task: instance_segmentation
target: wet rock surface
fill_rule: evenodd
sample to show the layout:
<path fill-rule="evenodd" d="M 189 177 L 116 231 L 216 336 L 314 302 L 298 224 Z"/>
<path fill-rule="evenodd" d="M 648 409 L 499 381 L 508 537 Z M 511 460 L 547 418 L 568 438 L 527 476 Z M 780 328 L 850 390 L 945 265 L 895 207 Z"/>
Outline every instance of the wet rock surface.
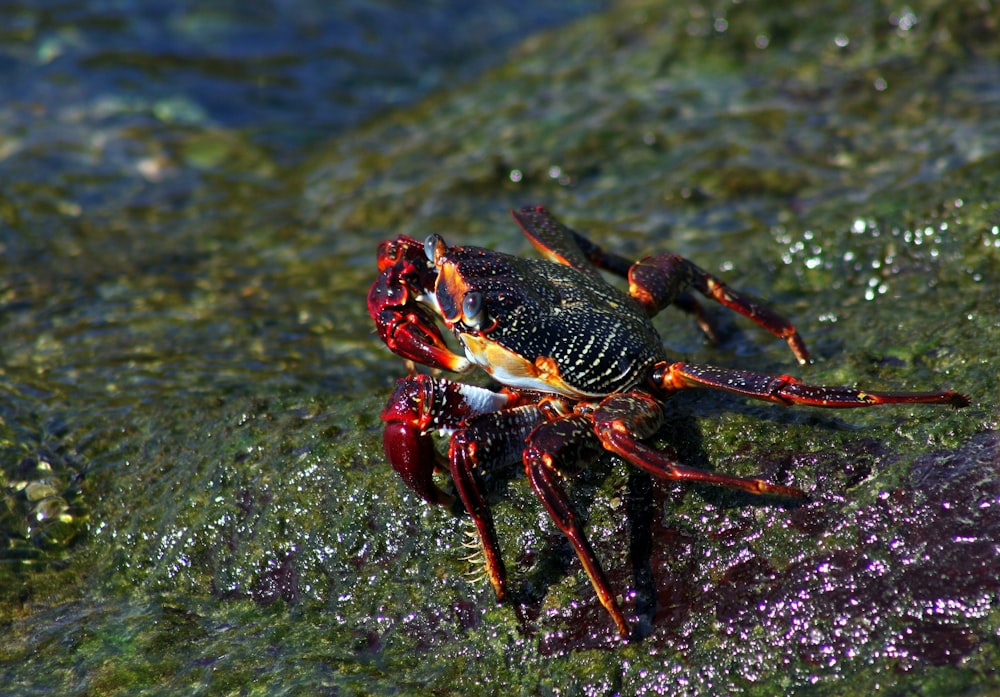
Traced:
<path fill-rule="evenodd" d="M 212 108 L 205 86 L 231 79 L 239 95 L 254 81 L 215 62 L 162 63 L 145 101 L 86 97 L 129 85 L 110 54 L 90 55 L 87 41 L 127 24 L 46 19 L 26 4 L 3 26 L 23 100 L 5 100 L 0 148 L 0 366 L 0 534 L 0 682 L 10 694 L 278 693 L 601 694 L 989 694 L 998 688 L 998 375 L 1000 336 L 994 280 L 1000 273 L 1000 125 L 995 11 L 980 4 L 664 7 L 659 3 L 625 2 L 525 38 L 470 82 L 436 81 L 412 106 L 354 113 L 322 144 L 309 140 L 329 101 L 312 104 L 303 129 L 269 140 L 296 111 L 269 104 L 259 131 Z M 505 209 L 542 202 L 572 225 L 628 256 L 669 249 L 684 255 L 793 318 L 814 353 L 815 364 L 799 369 L 781 342 L 713 308 L 725 331 L 720 346 L 707 347 L 697 329 L 675 312 L 656 319 L 668 350 L 679 358 L 874 389 L 959 389 L 973 398 L 968 409 L 901 407 L 837 413 L 763 405 L 709 393 L 678 394 L 655 444 L 672 446 L 686 464 L 795 485 L 812 497 L 799 504 L 650 481 L 608 456 L 581 471 L 572 496 L 641 641 L 621 643 L 569 548 L 517 473 L 494 492 L 497 526 L 516 592 L 499 607 L 467 546 L 468 521 L 417 501 L 384 463 L 378 412 L 403 366 L 372 334 L 364 303 L 378 241 L 403 231 L 530 254 Z M 179 13 L 171 26 L 210 54 L 227 25 Z M 212 77 L 185 92 L 178 87 L 199 65 Z M 287 77 L 279 60 L 264 66 L 269 81 Z M 310 42 L 308 68 L 321 68 L 323 52 Z M 60 93 L 60 68 L 80 85 Z M 309 93 L 288 81 L 285 97 Z"/>

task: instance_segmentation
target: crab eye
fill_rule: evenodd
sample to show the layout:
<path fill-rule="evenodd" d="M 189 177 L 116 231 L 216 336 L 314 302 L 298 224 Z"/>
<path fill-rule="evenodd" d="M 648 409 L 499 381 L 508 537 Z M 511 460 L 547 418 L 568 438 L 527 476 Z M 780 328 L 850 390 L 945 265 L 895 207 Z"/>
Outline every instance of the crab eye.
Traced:
<path fill-rule="evenodd" d="M 471 291 L 465 294 L 462 305 L 462 309 L 465 323 L 476 328 L 481 324 L 483 317 L 483 298 L 481 293 L 476 291 Z"/>
<path fill-rule="evenodd" d="M 425 239 L 424 246 L 425 255 L 430 261 L 435 262 L 436 256 L 444 252 L 446 245 L 442 237 L 436 233 L 430 235 Z"/>

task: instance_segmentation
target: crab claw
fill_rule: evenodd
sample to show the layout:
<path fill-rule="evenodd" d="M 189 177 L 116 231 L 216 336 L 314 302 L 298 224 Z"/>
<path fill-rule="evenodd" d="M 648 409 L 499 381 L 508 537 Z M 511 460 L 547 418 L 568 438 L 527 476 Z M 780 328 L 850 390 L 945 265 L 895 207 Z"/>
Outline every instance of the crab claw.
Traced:
<path fill-rule="evenodd" d="M 378 269 L 382 271 L 391 266 L 404 262 L 414 263 L 425 257 L 425 244 L 405 235 L 398 235 L 394 240 L 385 240 L 380 243 L 376 254 Z"/>
<path fill-rule="evenodd" d="M 392 467 L 407 485 L 427 502 L 444 506 L 450 506 L 454 498 L 442 490 L 434 483 L 432 475 L 440 459 L 427 432 L 434 398 L 433 382 L 428 376 L 418 375 L 400 379 L 381 415 L 386 424 L 383 435 L 384 451 Z"/>
<path fill-rule="evenodd" d="M 455 499 L 439 488 L 433 481 L 432 476 L 437 458 L 437 454 L 431 440 L 412 425 L 401 422 L 391 422 L 386 424 L 383 437 L 385 454 L 394 470 L 411 489 L 429 503 L 449 507 Z"/>
<path fill-rule="evenodd" d="M 398 355 L 431 367 L 460 372 L 468 370 L 472 364 L 467 359 L 452 352 L 448 347 L 431 313 L 415 300 L 423 289 L 413 287 L 420 277 L 419 268 L 407 261 L 401 261 L 384 267 L 370 289 L 367 300 L 369 312 L 380 336 L 389 349 Z"/>
<path fill-rule="evenodd" d="M 517 414 L 508 408 L 516 405 L 521 395 L 503 391 L 497 392 L 423 374 L 416 374 L 399 379 L 380 416 L 386 423 L 384 434 L 384 448 L 391 465 L 408 486 L 428 502 L 450 507 L 454 498 L 437 487 L 432 477 L 435 468 L 448 469 L 448 465 L 433 446 L 431 433 L 453 434 L 476 417 L 503 411 L 502 414 Z M 520 446 L 512 452 L 520 454 Z M 482 444 L 482 448 L 489 449 L 489 444 Z"/>

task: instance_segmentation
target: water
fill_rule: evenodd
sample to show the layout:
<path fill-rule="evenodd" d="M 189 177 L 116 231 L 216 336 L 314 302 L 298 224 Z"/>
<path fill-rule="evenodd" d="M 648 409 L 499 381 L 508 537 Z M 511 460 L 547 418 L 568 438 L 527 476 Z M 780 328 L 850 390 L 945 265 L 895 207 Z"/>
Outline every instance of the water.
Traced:
<path fill-rule="evenodd" d="M 41 125 L 63 113 L 94 110 L 93 119 L 146 115 L 163 121 L 246 129 L 268 147 L 293 150 L 357 124 L 374 113 L 409 103 L 429 91 L 470 79 L 503 59 L 508 48 L 528 35 L 600 8 L 600 2 L 530 2 L 480 3 L 452 0 L 417 5 L 403 2 L 319 2 L 307 0 L 275 0 L 248 7 L 240 3 L 98 1 L 78 4 L 55 2 L 6 3 L 2 9 L 6 110 L 13 115 L 30 107 L 36 117 L 19 123 Z"/>

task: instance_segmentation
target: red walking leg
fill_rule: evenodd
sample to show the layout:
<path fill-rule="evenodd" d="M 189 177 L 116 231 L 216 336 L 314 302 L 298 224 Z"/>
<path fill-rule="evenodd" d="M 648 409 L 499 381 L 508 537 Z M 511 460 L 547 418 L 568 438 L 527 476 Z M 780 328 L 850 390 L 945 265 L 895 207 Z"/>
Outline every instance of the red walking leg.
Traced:
<path fill-rule="evenodd" d="M 712 388 L 786 405 L 804 405 L 831 408 L 849 408 L 866 407 L 884 404 L 924 403 L 931 404 L 945 404 L 958 408 L 968 406 L 970 400 L 965 395 L 952 391 L 906 393 L 902 392 L 878 392 L 843 386 L 822 386 L 805 384 L 800 379 L 787 375 L 775 376 L 747 371 L 677 362 L 679 363 L 664 363 L 654 367 L 651 380 L 657 388 L 666 392 L 691 388 Z"/>

